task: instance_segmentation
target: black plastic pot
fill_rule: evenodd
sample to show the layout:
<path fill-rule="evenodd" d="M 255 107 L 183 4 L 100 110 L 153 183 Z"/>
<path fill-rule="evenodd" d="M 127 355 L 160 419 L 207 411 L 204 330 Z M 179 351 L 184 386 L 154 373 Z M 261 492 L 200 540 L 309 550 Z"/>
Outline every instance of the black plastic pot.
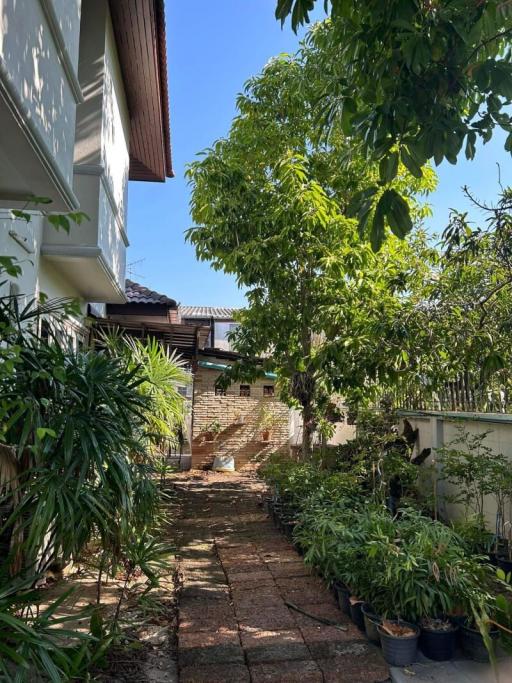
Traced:
<path fill-rule="evenodd" d="M 334 585 L 336 593 L 338 603 L 340 610 L 348 616 L 351 616 L 350 601 L 350 597 L 351 593 L 347 586 L 341 582 L 336 582 Z"/>
<path fill-rule="evenodd" d="M 460 640 L 463 651 L 467 656 L 475 661 L 488 663 L 490 660 L 489 654 L 485 646 L 483 638 L 479 630 L 471 627 L 466 622 L 461 627 L 460 636 L 461 634 Z M 493 641 L 497 640 L 499 637 L 499 629 L 492 629 L 490 632 L 490 636 Z"/>
<path fill-rule="evenodd" d="M 265 510 L 269 516 L 272 516 L 273 506 L 273 501 L 272 497 L 268 496 L 270 497 L 265 497 L 263 501 Z"/>
<path fill-rule="evenodd" d="M 365 631 L 365 627 L 364 616 L 362 610 L 363 601 L 357 600 L 358 601 L 350 600 L 350 614 L 351 618 L 354 623 L 361 631 Z"/>
<path fill-rule="evenodd" d="M 390 621 L 393 623 L 409 627 L 414 630 L 414 635 L 403 637 L 393 636 L 383 630 L 381 625 L 377 626 L 380 637 L 383 654 L 386 662 L 392 666 L 407 666 L 415 662 L 417 657 L 418 642 L 420 633 L 420 629 L 416 625 L 406 622 Z"/>
<path fill-rule="evenodd" d="M 293 531 L 296 525 L 296 522 L 292 520 L 283 520 L 281 526 L 283 531 L 286 537 L 291 540 L 293 535 Z"/>
<path fill-rule="evenodd" d="M 371 606 L 367 603 L 363 603 L 361 607 L 361 611 L 363 615 L 365 631 L 366 631 L 366 635 L 369 641 L 380 646 L 380 636 L 378 630 L 378 626 L 381 622 L 381 618 L 376 614 Z"/>
<path fill-rule="evenodd" d="M 451 659 L 454 655 L 457 643 L 457 636 L 459 627 L 451 622 L 450 628 L 446 630 L 436 629 L 421 626 L 421 632 L 419 642 L 419 646 L 424 655 L 430 659 L 437 661 L 446 661 Z"/>
<path fill-rule="evenodd" d="M 498 567 L 503 570 L 506 574 L 512 572 L 512 561 L 508 559 L 500 557 L 498 557 L 497 562 Z"/>

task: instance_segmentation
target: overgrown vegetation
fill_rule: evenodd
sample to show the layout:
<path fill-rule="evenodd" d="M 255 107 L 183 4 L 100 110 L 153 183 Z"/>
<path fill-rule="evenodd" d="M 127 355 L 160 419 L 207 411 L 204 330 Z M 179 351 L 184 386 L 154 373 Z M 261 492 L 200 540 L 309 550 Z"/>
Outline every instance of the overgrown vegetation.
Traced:
<path fill-rule="evenodd" d="M 122 636 L 120 625 L 124 589 L 113 613 L 104 612 L 101 605 L 101 587 L 103 578 L 123 575 L 125 589 L 135 575 L 142 581 L 141 597 L 158 584 L 159 574 L 170 571 L 171 547 L 160 539 L 164 500 L 154 478 L 154 455 L 152 447 L 162 435 L 174 434 L 183 419 L 183 401 L 174 383 L 188 381 L 178 361 L 155 345 L 117 340 L 118 349 L 74 349 L 66 330 L 66 311 L 62 303 L 39 306 L 33 302 L 20 311 L 16 297 L 0 298 L 0 319 L 3 363 L 0 368 L 0 412 L 1 428 L 0 465 L 0 540 L 3 552 L 0 567 L 0 665 L 4 680 L 32 680 L 40 674 L 55 682 L 80 677 L 101 660 L 108 646 Z M 49 568 L 59 573 L 66 564 L 80 565 L 89 554 L 97 557 L 97 607 L 84 613 L 91 621 L 89 633 L 59 628 L 72 618 L 58 616 L 64 595 L 44 609 L 39 607 L 45 593 L 39 587 Z M 47 320 L 48 338 L 38 335 L 41 319 Z"/>

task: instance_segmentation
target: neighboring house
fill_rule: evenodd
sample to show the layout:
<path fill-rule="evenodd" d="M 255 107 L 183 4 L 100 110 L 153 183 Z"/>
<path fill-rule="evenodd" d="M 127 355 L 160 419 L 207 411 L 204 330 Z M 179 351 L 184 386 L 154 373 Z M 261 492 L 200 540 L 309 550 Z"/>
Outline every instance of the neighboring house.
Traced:
<path fill-rule="evenodd" d="M 236 469 L 257 462 L 261 462 L 273 452 L 289 453 L 290 423 L 290 409 L 278 399 L 275 387 L 275 376 L 271 373 L 251 384 L 235 382 L 224 391 L 216 386 L 216 380 L 227 367 L 239 358 L 238 354 L 217 349 L 206 349 L 200 352 L 194 378 L 193 393 L 192 434 L 192 466 L 196 468 L 210 467 L 216 455 L 234 456 Z"/>
<path fill-rule="evenodd" d="M 272 373 L 250 385 L 246 383 L 234 383 L 225 392 L 215 386 L 215 381 L 228 366 L 241 357 L 232 350 L 228 337 L 229 333 L 238 326 L 233 317 L 237 309 L 224 307 L 192 306 L 179 305 L 180 320 L 189 324 L 198 322 L 210 328 L 206 346 L 199 354 L 194 375 L 192 425 L 192 466 L 198 468 L 211 466 L 216 455 L 234 456 L 236 469 L 255 462 L 260 462 L 273 452 L 287 453 L 289 449 L 291 410 L 280 401 L 275 393 L 275 377 Z"/>
<path fill-rule="evenodd" d="M 237 324 L 234 320 L 234 314 L 237 309 L 224 307 L 191 306 L 179 305 L 179 312 L 180 318 L 183 322 L 192 323 L 199 323 L 209 326 L 210 330 L 210 337 L 207 346 L 211 348 L 221 349 L 227 351 L 232 350 L 228 337 L 229 332 L 236 328 Z"/>
<path fill-rule="evenodd" d="M 87 334 L 84 324 L 88 303 L 95 303 L 94 312 L 102 314 L 105 302 L 123 304 L 127 244 L 127 181 L 133 180 L 162 182 L 173 175 L 171 164 L 166 63 L 164 0 L 0 0 L 0 254 L 17 257 L 24 273 L 12 283 L 11 290 L 29 299 L 43 292 L 52 298 L 73 297 L 80 301 L 82 315 L 74 321 L 72 332 L 78 338 Z M 53 212 L 85 211 L 90 217 L 79 226 L 72 225 L 70 233 L 56 230 L 37 210 L 38 206 L 29 199 L 34 196 L 48 199 L 43 209 Z M 10 209 L 35 210 L 29 222 L 11 219 Z"/>
<path fill-rule="evenodd" d="M 107 304 L 105 316 L 99 317 L 95 320 L 95 329 L 118 327 L 136 338 L 143 338 L 152 337 L 157 339 L 172 351 L 176 350 L 188 363 L 191 370 L 197 362 L 199 352 L 207 343 L 210 331 L 208 326 L 204 326 L 200 321 L 191 323 L 179 322 L 178 306 L 175 300 L 132 281 L 126 280 L 125 292 L 126 302 L 122 304 L 115 303 Z"/>

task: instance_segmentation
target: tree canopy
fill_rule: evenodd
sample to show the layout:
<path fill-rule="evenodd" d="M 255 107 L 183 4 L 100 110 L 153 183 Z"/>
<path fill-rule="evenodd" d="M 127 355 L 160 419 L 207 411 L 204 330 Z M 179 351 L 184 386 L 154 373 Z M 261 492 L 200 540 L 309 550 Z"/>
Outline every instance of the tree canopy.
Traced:
<path fill-rule="evenodd" d="M 507 106 L 512 100 L 512 51 L 510 45 L 512 30 L 512 5 L 500 0 L 370 0 L 363 2 L 348 0 L 324 0 L 325 9 L 330 12 L 330 19 L 313 27 L 306 38 L 307 49 L 303 56 L 308 63 L 310 81 L 316 89 L 314 112 L 320 134 L 327 136 L 340 124 L 345 134 L 357 142 L 363 155 L 380 165 L 380 184 L 387 185 L 396 175 L 401 161 L 415 177 L 421 177 L 423 167 L 431 159 L 438 165 L 445 159 L 454 165 L 463 148 L 467 159 L 474 159 L 478 139 L 488 143 L 497 127 L 507 132 L 505 149 L 512 152 L 512 121 Z M 382 215 L 391 216 L 398 232 L 408 233 L 412 224 L 407 219 L 406 206 L 395 212 L 387 197 L 378 196 L 375 187 L 370 186 L 355 201 L 354 210 L 359 216 L 362 231 L 369 220 L 374 233 L 383 233 Z M 308 22 L 317 0 L 277 0 L 276 17 L 284 22 L 290 15 L 293 29 Z M 381 207 L 375 213 L 367 211 L 370 193 L 372 208 Z"/>
<path fill-rule="evenodd" d="M 308 451 L 311 432 L 318 426 L 320 413 L 333 391 L 362 390 L 369 377 L 380 375 L 383 381 L 405 365 L 402 350 L 390 349 L 401 333 L 395 325 L 401 309 L 411 298 L 397 296 L 413 289 L 427 260 L 418 257 L 408 244 L 391 235 L 379 253 L 375 253 L 381 242 L 371 245 L 359 238 L 357 221 L 348 215 L 354 194 L 378 175 L 378 169 L 352 150 L 341 129 L 336 130 L 328 143 L 315 137 L 308 80 L 302 62 L 296 57 L 282 56 L 270 62 L 261 75 L 251 80 L 238 100 L 238 112 L 228 137 L 219 141 L 187 170 L 192 187 L 192 215 L 197 225 L 187 236 L 196 247 L 197 257 L 211 261 L 213 267 L 236 275 L 238 284 L 246 288 L 249 305 L 240 315 L 241 325 L 232 337 L 235 347 L 247 360 L 229 373 L 231 381 L 239 370 L 245 374 L 272 368 L 278 372 L 283 397 L 302 409 L 304 422 L 304 451 Z M 401 165 L 391 186 L 377 190 L 391 202 L 403 202 L 399 195 L 406 195 L 414 219 L 420 221 L 427 211 L 414 197 L 436 185 L 432 171 L 417 180 Z M 428 250 L 423 238 L 417 237 L 423 257 Z M 348 157 L 344 166 L 339 164 L 340 153 Z"/>

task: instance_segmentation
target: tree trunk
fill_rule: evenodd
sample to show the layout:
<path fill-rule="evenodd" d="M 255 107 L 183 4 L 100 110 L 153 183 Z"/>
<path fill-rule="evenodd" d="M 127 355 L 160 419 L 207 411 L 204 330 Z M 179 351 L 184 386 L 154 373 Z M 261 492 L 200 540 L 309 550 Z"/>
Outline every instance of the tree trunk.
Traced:
<path fill-rule="evenodd" d="M 312 453 L 312 421 L 313 413 L 311 403 L 303 404 L 302 417 L 302 457 L 305 461 L 310 458 Z"/>

